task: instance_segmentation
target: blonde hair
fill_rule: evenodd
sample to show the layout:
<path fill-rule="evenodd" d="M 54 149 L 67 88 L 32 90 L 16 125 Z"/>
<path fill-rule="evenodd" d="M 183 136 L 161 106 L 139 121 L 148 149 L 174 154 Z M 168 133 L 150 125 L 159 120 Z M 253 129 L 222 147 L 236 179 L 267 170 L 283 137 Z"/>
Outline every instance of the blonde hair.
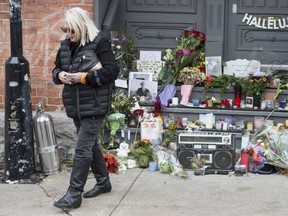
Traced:
<path fill-rule="evenodd" d="M 90 42 L 94 40 L 97 35 L 98 35 L 99 31 L 95 25 L 93 21 L 89 16 L 89 15 L 88 11 L 82 9 L 82 8 L 78 7 L 74 7 L 65 12 L 64 17 L 65 15 L 65 20 L 67 24 L 69 29 L 73 29 L 75 32 L 75 36 L 76 40 L 80 42 L 80 45 L 84 46 L 85 44 Z M 67 34 L 65 33 L 61 38 L 62 40 L 67 38 Z"/>

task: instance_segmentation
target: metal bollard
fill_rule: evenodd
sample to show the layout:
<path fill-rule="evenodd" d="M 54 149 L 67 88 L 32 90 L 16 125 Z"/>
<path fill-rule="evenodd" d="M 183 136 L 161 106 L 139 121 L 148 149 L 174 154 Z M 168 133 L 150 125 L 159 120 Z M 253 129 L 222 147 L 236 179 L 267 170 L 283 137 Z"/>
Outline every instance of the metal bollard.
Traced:
<path fill-rule="evenodd" d="M 34 118 L 34 126 L 36 142 L 37 147 L 40 161 L 41 169 L 44 175 L 49 175 L 58 173 L 60 170 L 60 165 L 58 149 L 55 133 L 54 127 L 53 120 L 52 116 L 46 113 L 44 113 L 43 106 L 42 102 L 39 102 L 37 106 L 37 110 L 36 114 Z"/>

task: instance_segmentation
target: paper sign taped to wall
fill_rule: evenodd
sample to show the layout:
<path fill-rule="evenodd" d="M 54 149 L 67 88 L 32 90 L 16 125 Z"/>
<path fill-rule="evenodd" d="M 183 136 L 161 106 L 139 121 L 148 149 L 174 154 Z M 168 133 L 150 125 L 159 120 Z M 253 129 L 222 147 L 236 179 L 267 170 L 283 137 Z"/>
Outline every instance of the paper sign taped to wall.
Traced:
<path fill-rule="evenodd" d="M 224 66 L 224 74 L 229 75 L 233 75 L 234 73 L 236 77 L 246 77 L 250 75 L 248 74 L 253 74 L 260 71 L 261 64 L 260 61 L 255 60 L 239 59 L 235 59 L 237 60 L 228 61 L 226 62 L 226 66 Z"/>

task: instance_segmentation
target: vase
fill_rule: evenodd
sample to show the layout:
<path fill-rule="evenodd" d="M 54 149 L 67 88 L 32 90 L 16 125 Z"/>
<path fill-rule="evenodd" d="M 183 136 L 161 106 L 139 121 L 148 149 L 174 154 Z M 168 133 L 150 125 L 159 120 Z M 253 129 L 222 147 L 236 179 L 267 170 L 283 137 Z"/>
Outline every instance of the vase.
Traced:
<path fill-rule="evenodd" d="M 194 86 L 192 85 L 181 85 L 181 95 L 182 97 L 180 103 L 182 105 L 188 105 L 189 99 L 192 92 L 192 90 Z"/>
<path fill-rule="evenodd" d="M 145 168 L 149 167 L 149 156 L 147 155 L 140 155 L 138 159 L 138 164 L 140 168 Z"/>

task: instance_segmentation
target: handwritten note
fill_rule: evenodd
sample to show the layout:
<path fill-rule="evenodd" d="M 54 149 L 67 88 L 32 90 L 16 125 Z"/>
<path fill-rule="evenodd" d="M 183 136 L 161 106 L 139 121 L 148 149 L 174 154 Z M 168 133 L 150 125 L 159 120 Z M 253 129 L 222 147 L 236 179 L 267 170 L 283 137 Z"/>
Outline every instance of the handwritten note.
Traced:
<path fill-rule="evenodd" d="M 147 61 L 137 60 L 137 70 L 140 72 L 151 72 L 153 74 L 152 77 L 153 80 L 156 81 L 159 74 L 163 66 L 163 61 Z"/>

